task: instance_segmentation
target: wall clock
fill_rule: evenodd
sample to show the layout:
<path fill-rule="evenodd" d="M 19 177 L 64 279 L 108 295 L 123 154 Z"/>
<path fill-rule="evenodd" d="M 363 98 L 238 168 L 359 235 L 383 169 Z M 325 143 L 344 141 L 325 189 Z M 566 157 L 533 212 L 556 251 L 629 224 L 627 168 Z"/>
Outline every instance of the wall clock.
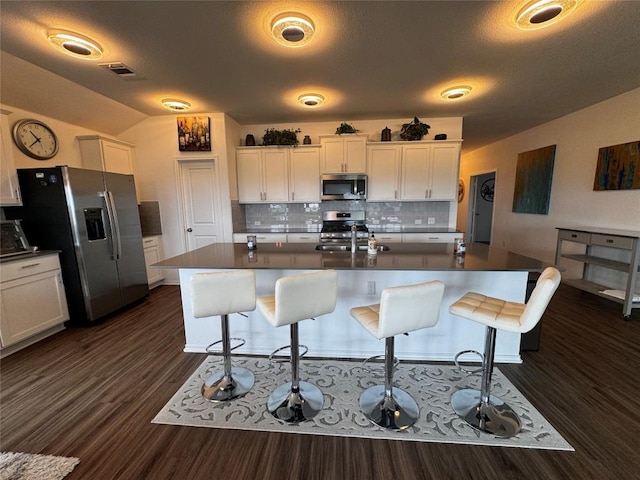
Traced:
<path fill-rule="evenodd" d="M 14 124 L 12 132 L 13 139 L 17 147 L 25 154 L 37 160 L 46 160 L 55 156 L 58 151 L 58 141 L 56 136 L 52 129 L 42 122 L 32 119 L 23 119 Z"/>
<path fill-rule="evenodd" d="M 493 202 L 494 198 L 495 180 L 493 179 L 486 179 L 482 184 L 480 189 L 481 197 L 485 200 L 489 202 Z"/>

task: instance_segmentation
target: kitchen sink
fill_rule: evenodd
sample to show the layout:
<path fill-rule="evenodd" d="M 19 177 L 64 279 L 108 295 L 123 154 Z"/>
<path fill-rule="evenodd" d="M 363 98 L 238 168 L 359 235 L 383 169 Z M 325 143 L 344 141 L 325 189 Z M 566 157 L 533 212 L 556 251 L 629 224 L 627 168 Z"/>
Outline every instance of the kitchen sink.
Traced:
<path fill-rule="evenodd" d="M 351 251 L 351 244 L 318 244 L 314 249 L 321 251 Z M 380 252 L 384 251 L 388 251 L 391 249 L 385 245 L 378 245 L 378 251 Z M 368 248 L 367 245 L 358 245 L 357 250 L 360 251 L 367 251 Z"/>

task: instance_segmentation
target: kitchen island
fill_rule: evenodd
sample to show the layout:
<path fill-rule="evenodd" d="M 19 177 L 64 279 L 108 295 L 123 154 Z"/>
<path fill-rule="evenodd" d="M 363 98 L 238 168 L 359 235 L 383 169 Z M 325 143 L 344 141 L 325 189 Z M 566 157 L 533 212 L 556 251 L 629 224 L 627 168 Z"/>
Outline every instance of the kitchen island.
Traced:
<path fill-rule="evenodd" d="M 218 319 L 195 319 L 192 314 L 190 280 L 192 274 L 241 268 L 255 270 L 258 296 L 273 295 L 276 279 L 301 272 L 333 268 L 337 270 L 339 279 L 337 307 L 332 314 L 300 323 L 300 341 L 309 347 L 308 355 L 318 357 L 363 358 L 384 353 L 384 342 L 373 338 L 348 314 L 351 307 L 378 303 L 381 290 L 387 287 L 439 280 L 446 284 L 439 323 L 435 327 L 396 337 L 395 354 L 400 359 L 439 361 L 451 361 L 457 352 L 470 349 L 484 351 L 484 326 L 449 314 L 448 306 L 470 290 L 516 302 L 524 302 L 529 272 L 541 272 L 547 265 L 537 260 L 483 244 L 470 244 L 464 256 L 453 255 L 453 244 L 391 244 L 387 250 L 370 257 L 366 252 L 318 251 L 315 245 L 302 243 L 260 244 L 256 250 L 250 252 L 244 244 L 220 243 L 200 248 L 155 264 L 156 268 L 179 268 L 186 341 L 185 352 L 205 352 L 206 346 L 220 338 L 220 323 Z M 231 337 L 243 337 L 247 343 L 234 353 L 267 355 L 277 348 L 289 343 L 289 329 L 272 327 L 257 311 L 248 312 L 248 318 L 236 314 L 230 317 Z M 514 363 L 520 362 L 520 334 L 498 331 L 495 361 Z M 471 355 L 461 359 L 478 360 Z"/>

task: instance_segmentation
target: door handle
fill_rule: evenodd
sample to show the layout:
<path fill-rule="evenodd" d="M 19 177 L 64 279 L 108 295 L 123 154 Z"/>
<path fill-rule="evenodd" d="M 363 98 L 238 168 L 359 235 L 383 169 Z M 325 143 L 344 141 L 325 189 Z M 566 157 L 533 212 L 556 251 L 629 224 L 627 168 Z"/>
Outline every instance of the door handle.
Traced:
<path fill-rule="evenodd" d="M 192 228 L 187 228 L 187 232 L 191 233 L 193 230 Z"/>

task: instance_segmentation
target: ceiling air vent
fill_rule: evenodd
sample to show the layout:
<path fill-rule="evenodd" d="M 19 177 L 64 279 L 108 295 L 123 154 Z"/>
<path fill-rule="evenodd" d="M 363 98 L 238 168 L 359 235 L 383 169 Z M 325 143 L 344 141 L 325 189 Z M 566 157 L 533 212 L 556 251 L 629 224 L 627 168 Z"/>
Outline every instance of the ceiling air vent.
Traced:
<path fill-rule="evenodd" d="M 122 78 L 127 79 L 133 79 L 140 78 L 138 74 L 136 73 L 123 63 L 119 62 L 113 63 L 104 63 L 97 65 L 117 75 Z"/>

